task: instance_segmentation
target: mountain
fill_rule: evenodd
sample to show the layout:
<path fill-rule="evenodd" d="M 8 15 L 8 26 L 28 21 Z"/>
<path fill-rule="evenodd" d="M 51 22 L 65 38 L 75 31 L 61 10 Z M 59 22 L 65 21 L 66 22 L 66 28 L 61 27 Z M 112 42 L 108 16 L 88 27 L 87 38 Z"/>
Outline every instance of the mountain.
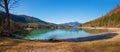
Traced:
<path fill-rule="evenodd" d="M 42 23 L 47 24 L 47 22 L 41 20 L 34 17 L 29 16 L 25 15 L 18 15 L 10 14 L 12 20 L 16 22 L 27 23 Z M 0 10 L 0 14 L 5 20 L 6 16 L 5 18 L 5 13 L 1 11 Z"/>
<path fill-rule="evenodd" d="M 120 6 L 117 6 L 117 7 L 108 13 L 104 16 L 92 21 L 82 24 L 83 27 L 89 27 L 93 26 L 100 27 L 120 27 Z"/>
<path fill-rule="evenodd" d="M 112 16 L 110 15 L 115 14 L 119 12 L 120 12 L 120 5 L 118 5 L 118 6 L 107 14 L 105 15 L 108 16 Z"/>
<path fill-rule="evenodd" d="M 72 28 L 76 28 L 81 24 L 78 22 L 68 22 L 70 23 L 59 24 L 62 25 L 67 26 L 71 26 Z"/>
<path fill-rule="evenodd" d="M 12 21 L 22 23 L 28 26 L 33 27 L 40 27 L 44 28 L 42 27 L 47 28 L 45 27 L 49 28 L 55 26 L 53 25 L 57 25 L 55 24 L 43 21 L 37 18 L 25 15 L 20 15 L 10 14 L 11 19 Z M 0 17 L 1 15 L 3 19 L 6 19 L 5 14 L 4 12 L 0 11 Z"/>

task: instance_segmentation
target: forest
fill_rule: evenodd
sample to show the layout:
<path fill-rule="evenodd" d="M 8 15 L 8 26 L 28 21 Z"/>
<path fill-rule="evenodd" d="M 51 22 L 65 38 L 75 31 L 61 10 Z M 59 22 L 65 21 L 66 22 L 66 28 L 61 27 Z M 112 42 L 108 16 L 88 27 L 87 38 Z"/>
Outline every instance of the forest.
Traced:
<path fill-rule="evenodd" d="M 82 27 L 93 27 L 91 26 L 100 27 L 114 27 L 112 28 L 116 27 L 120 27 L 120 6 L 117 6 L 117 7 L 106 15 L 95 20 L 88 22 L 87 22 L 83 24 L 82 23 Z"/>

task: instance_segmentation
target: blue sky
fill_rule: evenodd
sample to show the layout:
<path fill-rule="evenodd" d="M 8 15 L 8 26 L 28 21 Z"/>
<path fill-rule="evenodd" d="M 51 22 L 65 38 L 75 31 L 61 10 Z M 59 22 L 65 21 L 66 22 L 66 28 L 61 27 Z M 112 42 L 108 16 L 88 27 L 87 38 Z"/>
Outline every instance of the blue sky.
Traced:
<path fill-rule="evenodd" d="M 19 3 L 18 7 L 14 9 L 10 12 L 12 13 L 20 15 L 27 15 L 35 17 L 45 21 L 58 24 L 62 23 L 71 22 L 77 21 L 81 23 L 84 23 L 95 19 L 104 15 L 113 9 L 119 4 L 120 4 L 120 0 L 21 0 Z M 14 12 L 12 11 L 14 10 Z"/>

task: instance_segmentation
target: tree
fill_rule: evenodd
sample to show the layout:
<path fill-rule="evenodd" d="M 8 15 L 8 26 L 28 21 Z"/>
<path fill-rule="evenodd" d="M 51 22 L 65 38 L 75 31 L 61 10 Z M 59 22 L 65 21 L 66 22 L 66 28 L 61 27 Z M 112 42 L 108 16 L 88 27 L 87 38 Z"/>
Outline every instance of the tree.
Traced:
<path fill-rule="evenodd" d="M 10 23 L 11 25 L 10 20 L 10 12 L 9 14 L 10 9 L 15 7 L 15 6 L 18 2 L 20 0 L 0 0 L 0 7 L 2 10 L 3 11 L 6 13 L 7 25 L 7 30 L 10 36 L 11 32 L 11 28 L 10 25 L 11 27 Z"/>

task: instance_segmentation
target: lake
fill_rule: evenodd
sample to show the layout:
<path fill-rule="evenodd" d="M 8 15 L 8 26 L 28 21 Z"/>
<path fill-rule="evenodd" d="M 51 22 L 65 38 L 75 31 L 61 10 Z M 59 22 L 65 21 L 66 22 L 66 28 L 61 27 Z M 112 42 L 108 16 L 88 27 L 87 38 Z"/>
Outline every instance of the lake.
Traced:
<path fill-rule="evenodd" d="M 91 34 L 95 34 L 103 32 L 106 32 L 108 30 L 103 30 L 89 29 L 40 29 L 36 30 L 32 30 L 27 36 L 21 38 L 23 39 L 36 40 L 43 40 L 56 39 L 63 39 L 76 38 L 81 37 L 90 36 Z"/>

